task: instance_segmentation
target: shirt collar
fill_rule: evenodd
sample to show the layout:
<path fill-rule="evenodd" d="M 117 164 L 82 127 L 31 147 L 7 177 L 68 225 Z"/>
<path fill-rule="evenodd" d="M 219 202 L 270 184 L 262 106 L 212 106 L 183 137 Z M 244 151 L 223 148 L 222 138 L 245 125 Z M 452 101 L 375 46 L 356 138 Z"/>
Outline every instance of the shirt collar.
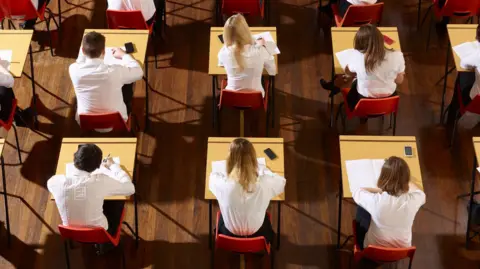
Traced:
<path fill-rule="evenodd" d="M 104 63 L 104 59 L 102 58 L 88 58 L 88 56 L 85 60 L 86 65 L 87 64 L 90 64 L 99 65 Z"/>
<path fill-rule="evenodd" d="M 83 170 L 77 169 L 74 165 L 72 169 L 72 174 L 70 175 L 66 175 L 68 176 L 72 176 L 85 177 L 90 175 L 91 173 L 88 172 Z"/>

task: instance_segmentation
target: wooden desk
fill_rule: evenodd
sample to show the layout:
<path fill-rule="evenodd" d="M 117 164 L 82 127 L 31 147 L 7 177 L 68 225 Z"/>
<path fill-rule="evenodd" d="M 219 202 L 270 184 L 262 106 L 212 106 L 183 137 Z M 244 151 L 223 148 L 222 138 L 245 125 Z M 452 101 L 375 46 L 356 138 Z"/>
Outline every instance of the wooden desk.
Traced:
<path fill-rule="evenodd" d="M 10 68 L 10 71 L 13 76 L 18 78 L 22 76 L 24 66 L 27 56 L 29 52 L 30 43 L 33 35 L 33 30 L 0 30 L 0 50 L 12 50 L 12 56 Z"/>
<path fill-rule="evenodd" d="M 65 175 L 66 163 L 72 163 L 74 154 L 77 150 L 79 145 L 90 143 L 96 144 L 102 150 L 104 158 L 109 154 L 113 157 L 120 157 L 120 163 L 123 169 L 128 173 L 131 178 L 133 178 L 137 143 L 137 138 L 63 138 L 56 171 L 56 175 Z M 113 196 L 105 199 L 108 200 L 128 200 L 131 198 L 127 196 Z"/>
<path fill-rule="evenodd" d="M 209 189 L 209 179 L 212 168 L 212 162 L 215 161 L 225 160 L 228 154 L 230 144 L 236 138 L 218 137 L 209 137 L 208 144 L 206 170 L 205 189 L 204 195 L 205 199 L 209 201 L 209 238 L 210 248 L 212 244 L 211 240 L 212 236 L 212 201 L 216 199 Z M 267 167 L 276 174 L 284 176 L 284 142 L 283 138 L 247 138 L 253 145 L 256 151 L 258 158 L 265 158 Z M 285 194 L 283 193 L 271 200 L 278 202 L 277 239 L 277 249 L 279 248 L 280 242 L 280 217 L 281 211 L 280 202 L 285 200 Z M 270 160 L 263 151 L 269 147 L 278 157 L 274 160 Z"/>
<path fill-rule="evenodd" d="M 410 136 L 340 136 L 341 175 L 341 188 L 339 198 L 338 230 L 337 243 L 338 248 L 340 245 L 341 223 L 342 209 L 342 199 L 345 198 L 351 199 L 352 195 L 349 184 L 345 161 L 359 159 L 383 159 L 392 156 L 402 157 L 407 163 L 410 169 L 412 181 L 423 190 L 423 185 L 416 141 L 416 137 Z M 411 146 L 413 150 L 413 157 L 404 157 L 404 146 Z"/>
<path fill-rule="evenodd" d="M 2 172 L 3 190 L 4 201 L 5 209 L 6 220 L 7 236 L 7 246 L 10 247 L 11 243 L 11 236 L 10 225 L 9 216 L 8 201 L 6 185 L 6 180 L 5 167 L 3 155 L 3 151 L 5 142 L 5 139 L 1 138 L 3 139 L 0 139 L 0 159 Z"/>
<path fill-rule="evenodd" d="M 148 96 L 149 88 L 148 80 L 149 82 L 148 67 L 148 60 L 146 65 L 145 63 L 147 59 L 146 57 L 149 35 L 149 30 L 130 30 L 124 29 L 120 30 L 110 29 L 87 29 L 84 31 L 84 35 L 90 32 L 94 31 L 101 34 L 105 36 L 106 40 L 106 47 L 124 47 L 125 43 L 132 42 L 134 45 L 135 51 L 130 55 L 144 66 L 145 86 L 145 129 L 147 129 L 149 125 L 149 119 L 148 121 L 149 111 L 149 100 Z"/>
<path fill-rule="evenodd" d="M 480 191 L 475 191 L 475 183 L 478 172 L 477 173 L 478 161 L 480 158 L 480 137 L 473 137 L 474 155 L 473 165 L 472 170 L 472 175 L 470 188 L 470 192 L 466 194 L 459 195 L 457 198 L 465 197 L 469 197 L 468 212 L 467 222 L 466 237 L 466 248 L 469 249 L 469 244 L 472 239 L 478 235 L 470 236 L 471 224 L 471 220 L 474 200 L 474 196 L 480 193 Z"/>
<path fill-rule="evenodd" d="M 336 56 L 336 53 L 349 49 L 352 49 L 354 46 L 354 39 L 359 27 L 331 27 L 332 35 L 332 41 L 334 68 L 334 74 L 343 74 L 344 72 Z M 398 33 L 397 27 L 377 27 L 381 32 L 395 41 L 391 46 L 386 44 L 385 45 L 389 48 L 399 51 L 401 51 L 400 41 Z"/>
<path fill-rule="evenodd" d="M 469 24 L 448 24 L 447 27 L 448 34 L 454 60 L 455 66 L 458 72 L 473 72 L 473 70 L 463 69 L 460 65 L 460 59 L 457 54 L 453 51 L 453 47 L 454 47 L 463 43 L 475 41 L 477 25 Z"/>

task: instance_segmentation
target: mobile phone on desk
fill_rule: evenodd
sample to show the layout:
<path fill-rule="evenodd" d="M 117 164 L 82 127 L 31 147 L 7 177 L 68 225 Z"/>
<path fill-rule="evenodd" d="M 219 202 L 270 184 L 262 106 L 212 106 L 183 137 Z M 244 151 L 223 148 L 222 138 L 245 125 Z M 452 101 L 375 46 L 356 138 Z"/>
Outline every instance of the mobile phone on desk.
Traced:
<path fill-rule="evenodd" d="M 222 44 L 224 44 L 223 34 L 219 34 L 221 35 L 218 35 L 218 37 Z"/>
<path fill-rule="evenodd" d="M 269 148 L 268 148 L 264 150 L 264 152 L 268 157 L 271 160 L 273 160 L 277 158 L 277 155 Z"/>
<path fill-rule="evenodd" d="M 125 52 L 128 54 L 130 54 L 134 52 L 134 46 L 132 42 L 129 42 L 125 43 Z"/>
<path fill-rule="evenodd" d="M 392 45 L 395 41 L 386 35 L 383 35 L 384 41 L 387 45 Z"/>
<path fill-rule="evenodd" d="M 405 157 L 413 157 L 413 148 L 410 146 L 405 146 L 404 149 L 404 153 Z"/>

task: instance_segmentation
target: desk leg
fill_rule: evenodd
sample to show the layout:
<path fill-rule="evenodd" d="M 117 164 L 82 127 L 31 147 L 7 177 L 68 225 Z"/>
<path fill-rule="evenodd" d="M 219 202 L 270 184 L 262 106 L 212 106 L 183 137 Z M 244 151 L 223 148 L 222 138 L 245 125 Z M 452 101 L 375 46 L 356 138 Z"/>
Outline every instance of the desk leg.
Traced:
<path fill-rule="evenodd" d="M 277 223 L 277 249 L 278 251 L 280 247 L 281 229 L 281 202 L 279 201 L 277 202 L 278 206 Z"/>
<path fill-rule="evenodd" d="M 2 173 L 3 187 L 4 196 L 5 210 L 6 219 L 7 237 L 7 246 L 10 247 L 11 243 L 11 235 L 9 218 L 8 205 L 8 201 L 6 185 L 6 178 L 5 171 L 4 160 L 3 156 L 0 157 Z"/>
<path fill-rule="evenodd" d="M 469 204 L 468 216 L 467 221 L 466 240 L 466 246 L 467 250 L 469 248 L 470 236 L 471 221 L 472 211 L 472 206 L 474 199 L 473 201 L 474 196 L 476 175 L 477 159 L 474 155 L 473 169 L 472 173 L 471 186 Z"/>
<path fill-rule="evenodd" d="M 212 200 L 209 200 L 209 215 L 208 219 L 209 225 L 209 248 L 211 251 L 215 251 L 212 248 L 212 228 Z"/>
<path fill-rule="evenodd" d="M 137 194 L 135 191 L 134 196 L 134 212 L 135 232 L 135 246 L 138 251 L 139 243 L 139 237 L 138 218 L 138 205 Z M 134 168 L 133 173 L 133 177 L 132 181 L 136 189 L 137 177 L 137 156 L 135 153 Z"/>
<path fill-rule="evenodd" d="M 444 120 L 444 106 L 445 98 L 447 83 L 448 72 L 449 56 L 449 48 L 451 45 L 450 40 L 447 47 L 446 59 L 445 70 L 444 85 L 442 94 L 441 111 L 440 120 L 440 124 L 443 124 Z"/>
<path fill-rule="evenodd" d="M 334 98 L 333 94 L 330 98 L 330 122 L 329 124 L 331 128 L 333 127 L 334 111 Z M 334 82 L 335 77 L 335 73 L 334 58 L 336 56 L 332 56 L 332 69 L 331 74 L 332 74 L 331 78 L 331 82 Z"/>
<path fill-rule="evenodd" d="M 337 249 L 341 248 L 340 247 L 341 229 L 342 208 L 343 190 L 343 188 L 342 177 L 340 177 L 340 188 L 338 197 L 339 197 L 338 203 L 339 203 L 338 219 L 337 230 L 338 230 L 337 237 Z"/>
<path fill-rule="evenodd" d="M 418 0 L 418 7 L 417 22 L 417 29 L 418 31 L 420 27 L 421 13 L 421 1 L 423 0 Z"/>
<path fill-rule="evenodd" d="M 274 128 L 275 126 L 275 76 L 270 76 L 270 86 L 271 98 L 270 102 L 271 108 L 272 126 L 270 127 Z"/>
<path fill-rule="evenodd" d="M 36 104 L 36 92 L 34 74 L 34 69 L 33 58 L 32 47 L 30 44 L 29 48 L 29 52 L 31 77 L 32 90 L 33 96 L 32 95 L 33 104 L 33 108 L 32 108 L 34 116 L 34 128 L 37 129 L 38 127 L 38 116 Z"/>
<path fill-rule="evenodd" d="M 216 123 L 217 117 L 217 113 L 216 96 L 217 78 L 217 76 L 216 75 L 212 75 L 212 128 L 214 128 Z"/>
<path fill-rule="evenodd" d="M 61 30 L 62 18 L 61 1 L 62 0 L 58 0 L 58 13 L 59 19 L 57 33 L 58 31 L 58 40 L 57 44 L 61 44 L 60 43 L 62 39 L 61 38 Z"/>
<path fill-rule="evenodd" d="M 147 131 L 149 126 L 149 97 L 148 99 L 149 93 L 149 79 L 148 60 L 148 56 L 146 56 L 145 63 L 145 105 L 146 114 L 145 115 L 145 131 Z M 155 47 L 155 42 L 153 42 L 154 44 Z"/>

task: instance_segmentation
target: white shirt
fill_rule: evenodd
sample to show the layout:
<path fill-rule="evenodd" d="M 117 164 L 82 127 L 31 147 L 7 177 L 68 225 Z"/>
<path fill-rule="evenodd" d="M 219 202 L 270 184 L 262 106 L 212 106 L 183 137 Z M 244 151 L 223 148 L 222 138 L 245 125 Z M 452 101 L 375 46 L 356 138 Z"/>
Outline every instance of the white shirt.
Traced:
<path fill-rule="evenodd" d="M 353 5 L 363 5 L 374 4 L 378 1 L 376 0 L 347 0 L 347 2 L 351 3 Z"/>
<path fill-rule="evenodd" d="M 475 69 L 475 81 L 473 86 L 470 92 L 470 97 L 473 101 L 476 95 L 480 94 L 480 44 L 477 40 L 474 43 L 476 47 L 476 51 L 468 56 L 463 58 L 460 63 L 461 67 L 465 69 Z"/>
<path fill-rule="evenodd" d="M 425 193 L 420 190 L 415 190 L 402 195 L 398 197 L 392 196 L 386 192 L 378 193 L 371 193 L 363 189 L 359 189 L 353 193 L 353 198 L 356 203 L 370 213 L 371 217 L 371 221 L 370 226 L 366 234 L 364 242 L 364 246 L 373 245 L 387 247 L 403 248 L 411 246 L 412 230 L 413 222 L 416 214 L 421 206 L 425 203 L 426 199 Z"/>
<path fill-rule="evenodd" d="M 244 89 L 261 91 L 264 96 L 264 90 L 261 82 L 262 74 L 264 67 L 271 76 L 276 75 L 276 66 L 274 58 L 267 50 L 264 46 L 254 44 L 256 45 L 246 45 L 242 54 L 244 59 L 244 66 L 243 70 L 239 70 L 237 61 L 235 59 L 235 53 L 233 49 L 223 46 L 218 54 L 219 66 L 224 66 L 227 74 L 228 84 L 226 88 L 228 90 L 240 90 Z"/>
<path fill-rule="evenodd" d="M 14 84 L 14 79 L 11 73 L 1 65 L 0 66 L 0 86 L 6 87 L 8 88 L 12 88 Z"/>
<path fill-rule="evenodd" d="M 74 168 L 70 175 L 56 175 L 49 179 L 47 183 L 48 190 L 52 193 L 58 208 L 64 226 L 97 227 L 102 227 L 108 230 L 108 222 L 103 212 L 103 206 L 104 198 L 109 196 L 120 195 L 128 196 L 134 194 L 135 189 L 130 177 L 118 164 L 112 164 L 109 169 L 102 167 L 91 173 Z"/>
<path fill-rule="evenodd" d="M 397 87 L 395 80 L 398 74 L 405 72 L 405 61 L 402 52 L 398 51 L 387 51 L 384 59 L 380 64 L 376 66 L 374 71 L 367 73 L 365 66 L 365 58 L 363 53 L 356 51 L 357 53 L 352 55 L 352 57 L 348 62 L 348 69 L 352 72 L 356 73 L 357 77 L 357 87 L 358 93 L 365 97 L 378 98 L 388 97 L 394 93 Z"/>
<path fill-rule="evenodd" d="M 131 11 L 140 10 L 145 20 L 145 21 L 149 20 L 154 16 L 156 9 L 155 5 L 153 0 L 108 0 L 108 9 L 110 10 L 125 11 Z"/>
<path fill-rule="evenodd" d="M 125 121 L 129 118 L 128 117 L 126 106 L 123 100 L 122 87 L 125 84 L 129 84 L 141 79 L 143 75 L 143 70 L 136 60 L 126 53 L 122 60 L 124 65 L 106 65 L 102 58 L 91 59 L 86 57 L 81 53 L 76 62 L 69 66 L 69 72 L 74 88 L 77 100 L 77 112 L 76 116 L 78 121 L 78 114 L 91 113 L 106 113 L 119 111 Z"/>
<path fill-rule="evenodd" d="M 271 199 L 284 192 L 286 179 L 273 173 L 264 166 L 259 166 L 259 176 L 256 183 L 251 187 L 252 192 L 245 192 L 240 184 L 235 180 L 221 173 L 211 173 L 209 181 L 209 189 L 214 194 L 218 201 L 220 209 L 226 228 L 235 235 L 244 236 L 252 235 L 260 229 L 264 221 L 266 212 Z"/>

